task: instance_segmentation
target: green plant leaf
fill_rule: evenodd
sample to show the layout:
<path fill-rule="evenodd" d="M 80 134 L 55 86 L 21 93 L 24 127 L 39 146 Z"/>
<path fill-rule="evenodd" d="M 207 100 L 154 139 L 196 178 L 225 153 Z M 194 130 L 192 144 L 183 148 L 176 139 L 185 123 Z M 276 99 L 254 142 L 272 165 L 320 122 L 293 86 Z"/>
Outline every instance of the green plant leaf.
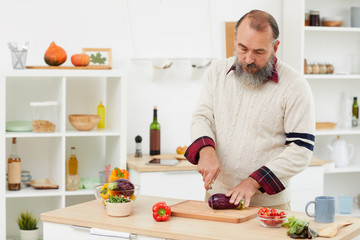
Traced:
<path fill-rule="evenodd" d="M 31 213 L 27 211 L 23 212 L 21 212 L 17 219 L 17 223 L 20 229 L 23 230 L 32 230 L 37 229 L 37 227 L 38 219 L 34 217 L 35 216 Z"/>
<path fill-rule="evenodd" d="M 107 59 L 106 57 L 102 57 L 100 52 L 96 53 L 96 55 L 92 54 L 90 55 L 91 61 L 91 62 L 95 64 L 97 63 L 101 64 L 105 64 L 106 59 Z"/>

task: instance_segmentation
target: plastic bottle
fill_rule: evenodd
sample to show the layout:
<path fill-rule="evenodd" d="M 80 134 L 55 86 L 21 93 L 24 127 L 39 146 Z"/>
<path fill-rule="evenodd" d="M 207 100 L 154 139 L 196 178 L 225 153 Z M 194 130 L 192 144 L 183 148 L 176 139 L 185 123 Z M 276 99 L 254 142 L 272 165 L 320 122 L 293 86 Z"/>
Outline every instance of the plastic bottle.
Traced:
<path fill-rule="evenodd" d="M 100 101 L 100 105 L 98 105 L 97 111 L 97 115 L 101 116 L 100 117 L 100 120 L 97 126 L 97 128 L 105 128 L 105 107 L 106 106 L 102 105 L 102 101 Z"/>

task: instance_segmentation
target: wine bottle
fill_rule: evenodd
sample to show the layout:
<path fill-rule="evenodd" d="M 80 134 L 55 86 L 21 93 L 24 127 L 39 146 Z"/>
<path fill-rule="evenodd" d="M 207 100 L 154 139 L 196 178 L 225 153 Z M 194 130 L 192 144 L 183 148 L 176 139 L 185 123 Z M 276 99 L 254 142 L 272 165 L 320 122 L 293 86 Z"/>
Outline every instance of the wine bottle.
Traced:
<path fill-rule="evenodd" d="M 160 125 L 157 119 L 157 108 L 155 105 L 153 112 L 153 121 L 150 126 L 150 155 L 159 155 L 160 153 Z"/>
<path fill-rule="evenodd" d="M 352 126 L 354 127 L 358 126 L 359 114 L 359 107 L 357 101 L 357 97 L 355 97 L 353 98 L 352 113 Z"/>
<path fill-rule="evenodd" d="M 21 159 L 18 155 L 17 153 L 16 138 L 13 138 L 12 140 L 11 153 L 8 158 L 8 190 L 14 191 L 22 189 L 21 188 Z"/>

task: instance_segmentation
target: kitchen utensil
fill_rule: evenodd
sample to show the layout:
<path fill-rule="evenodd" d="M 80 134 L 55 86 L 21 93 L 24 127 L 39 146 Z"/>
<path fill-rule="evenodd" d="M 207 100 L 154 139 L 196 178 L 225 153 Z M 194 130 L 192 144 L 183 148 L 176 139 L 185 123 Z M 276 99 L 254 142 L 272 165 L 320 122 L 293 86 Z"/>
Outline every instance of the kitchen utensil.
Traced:
<path fill-rule="evenodd" d="M 337 136 L 337 139 L 333 140 L 332 144 L 327 146 L 330 151 L 330 160 L 334 161 L 336 167 L 344 167 L 348 165 L 351 158 L 353 154 L 353 150 L 354 148 L 352 144 L 347 144 L 345 140 L 340 139 L 340 136 Z"/>
<path fill-rule="evenodd" d="M 21 48 L 19 48 L 16 42 L 8 42 L 8 46 L 11 51 L 12 61 L 13 69 L 25 69 L 27 53 L 28 48 L 29 44 L 28 42 L 24 43 L 23 47 Z"/>
<path fill-rule="evenodd" d="M 258 212 L 259 208 L 255 207 L 250 207 L 240 210 L 233 209 L 229 209 L 215 210 L 209 207 L 208 202 L 202 201 L 189 200 L 185 200 L 185 201 L 175 204 L 171 206 L 171 215 L 179 217 L 198 219 L 216 221 L 235 223 L 241 223 L 256 217 Z"/>
<path fill-rule="evenodd" d="M 100 116 L 99 115 L 83 114 L 72 114 L 68 116 L 71 124 L 74 128 L 80 131 L 89 131 L 96 127 L 100 120 Z"/>
<path fill-rule="evenodd" d="M 333 122 L 316 122 L 316 130 L 325 129 L 332 129 L 336 127 L 337 123 Z"/>
<path fill-rule="evenodd" d="M 342 17 L 338 16 L 333 16 L 335 17 L 324 17 L 322 20 L 322 26 L 337 27 L 338 27 L 342 26 L 343 22 Z"/>
<path fill-rule="evenodd" d="M 48 178 L 44 178 L 46 179 L 35 179 L 30 181 L 30 186 L 36 189 L 58 189 L 59 187 L 59 185 L 58 185 L 50 179 Z"/>
<path fill-rule="evenodd" d="M 311 201 L 306 204 L 305 209 L 306 214 L 310 217 L 315 217 L 315 222 L 324 223 L 330 223 L 334 222 L 335 210 L 335 198 L 330 196 L 320 196 L 315 198 L 315 201 Z M 313 203 L 315 206 L 315 213 L 312 215 L 308 213 L 308 207 Z"/>
<path fill-rule="evenodd" d="M 6 131 L 9 132 L 32 132 L 33 128 L 32 125 L 32 121 L 7 121 L 6 124 Z"/>
<path fill-rule="evenodd" d="M 353 222 L 351 221 L 345 221 L 345 222 L 333 224 L 329 226 L 319 230 L 319 237 L 323 237 L 330 238 L 335 236 L 340 228 L 353 224 Z"/>

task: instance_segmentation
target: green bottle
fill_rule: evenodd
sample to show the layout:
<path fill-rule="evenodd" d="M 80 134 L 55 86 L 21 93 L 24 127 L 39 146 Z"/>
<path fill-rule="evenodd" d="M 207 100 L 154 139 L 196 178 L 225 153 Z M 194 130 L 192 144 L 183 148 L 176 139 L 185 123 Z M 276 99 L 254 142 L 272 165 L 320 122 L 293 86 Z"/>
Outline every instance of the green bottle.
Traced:
<path fill-rule="evenodd" d="M 157 108 L 155 105 L 153 112 L 153 121 L 150 126 L 150 155 L 159 155 L 160 153 L 160 125 L 158 121 L 157 120 Z"/>
<path fill-rule="evenodd" d="M 353 98 L 352 113 L 352 126 L 354 127 L 358 126 L 359 114 L 359 107 L 357 101 L 357 97 L 355 97 Z"/>

